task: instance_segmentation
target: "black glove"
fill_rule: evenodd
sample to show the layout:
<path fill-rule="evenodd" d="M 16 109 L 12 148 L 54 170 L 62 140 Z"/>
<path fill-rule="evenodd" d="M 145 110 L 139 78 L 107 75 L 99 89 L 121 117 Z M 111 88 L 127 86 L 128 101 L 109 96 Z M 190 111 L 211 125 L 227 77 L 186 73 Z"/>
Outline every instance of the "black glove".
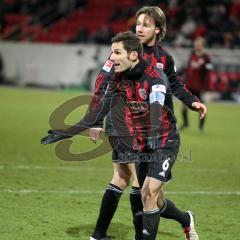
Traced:
<path fill-rule="evenodd" d="M 65 133 L 64 134 L 64 130 L 49 130 L 48 133 L 49 135 L 46 136 L 41 139 L 41 144 L 45 144 L 44 145 L 53 143 L 61 140 L 64 139 L 72 137 L 73 135 Z"/>

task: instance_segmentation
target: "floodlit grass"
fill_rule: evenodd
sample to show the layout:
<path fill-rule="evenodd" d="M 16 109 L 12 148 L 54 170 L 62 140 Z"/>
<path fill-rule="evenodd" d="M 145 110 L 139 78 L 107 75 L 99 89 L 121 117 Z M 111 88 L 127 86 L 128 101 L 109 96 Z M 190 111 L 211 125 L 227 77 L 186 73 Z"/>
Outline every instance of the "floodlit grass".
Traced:
<path fill-rule="evenodd" d="M 57 159 L 54 152 L 54 145 L 42 146 L 40 140 L 49 128 L 48 119 L 53 110 L 61 104 L 78 95 L 78 92 L 51 91 L 43 90 L 11 88 L 0 87 L 0 131 L 1 135 L 0 158 L 0 239 L 6 240 L 25 239 L 73 240 L 75 239 L 84 240 L 88 239 L 95 225 L 102 194 L 112 175 L 112 169 L 110 153 L 90 161 L 80 162 L 68 162 Z M 197 129 L 198 115 L 193 113 L 190 114 L 191 126 L 181 134 L 181 149 L 178 160 L 173 168 L 174 181 L 165 187 L 166 195 L 174 201 L 180 208 L 194 211 L 196 215 L 197 229 L 202 240 L 240 239 L 238 235 L 238 227 L 240 207 L 239 203 L 240 199 L 240 155 L 239 151 L 240 143 L 239 133 L 240 113 L 240 106 L 232 104 L 219 104 L 208 104 L 209 113 L 204 133 L 198 133 Z M 133 229 L 127 191 L 123 195 L 117 212 L 108 233 L 120 240 L 133 240 Z M 158 239 L 169 240 L 184 239 L 179 224 L 169 220 L 161 219 Z M 73 151 L 85 152 L 96 147 L 85 137 L 77 137 L 74 141 Z M 77 109 L 66 119 L 67 123 L 76 122 L 83 114 L 84 108 Z M 179 110 L 180 104 L 176 103 L 176 114 L 180 124 Z"/>

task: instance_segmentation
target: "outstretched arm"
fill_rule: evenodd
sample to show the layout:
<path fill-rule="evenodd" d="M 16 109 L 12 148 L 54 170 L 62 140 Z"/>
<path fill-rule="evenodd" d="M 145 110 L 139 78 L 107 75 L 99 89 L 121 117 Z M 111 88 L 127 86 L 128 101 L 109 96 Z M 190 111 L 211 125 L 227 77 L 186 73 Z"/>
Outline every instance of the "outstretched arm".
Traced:
<path fill-rule="evenodd" d="M 102 120 L 106 114 L 110 111 L 111 105 L 111 101 L 112 97 L 114 94 L 115 90 L 115 86 L 114 82 L 109 82 L 107 90 L 104 96 L 101 100 L 97 105 L 94 105 L 94 109 L 91 105 L 83 119 L 73 126 L 65 130 L 52 130 L 48 131 L 49 135 L 41 139 L 41 143 L 44 144 L 48 144 L 56 142 L 66 138 L 69 138 L 80 133 L 81 132 L 85 130 L 95 126 L 97 122 L 102 121 Z"/>

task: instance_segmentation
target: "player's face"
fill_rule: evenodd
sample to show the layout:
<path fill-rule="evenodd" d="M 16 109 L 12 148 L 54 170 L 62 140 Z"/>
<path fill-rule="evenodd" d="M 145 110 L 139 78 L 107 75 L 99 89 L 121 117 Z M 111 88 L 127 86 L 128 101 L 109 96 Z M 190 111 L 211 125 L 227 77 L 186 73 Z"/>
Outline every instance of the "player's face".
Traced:
<path fill-rule="evenodd" d="M 202 51 L 204 47 L 203 42 L 201 39 L 197 39 L 196 41 L 195 39 L 194 45 L 194 49 L 197 51 Z"/>
<path fill-rule="evenodd" d="M 133 66 L 133 62 L 130 60 L 129 55 L 126 50 L 125 50 L 122 42 L 116 42 L 118 43 L 113 43 L 111 47 L 112 52 L 110 58 L 110 59 L 114 64 L 114 72 L 117 73 L 122 72 L 132 67 Z"/>
<path fill-rule="evenodd" d="M 152 46 L 154 45 L 156 40 L 157 34 L 159 34 L 160 29 L 155 26 L 155 20 L 149 17 L 144 14 L 140 14 L 137 20 L 136 27 L 136 34 L 140 40 L 142 44 L 146 44 L 148 46 Z"/>

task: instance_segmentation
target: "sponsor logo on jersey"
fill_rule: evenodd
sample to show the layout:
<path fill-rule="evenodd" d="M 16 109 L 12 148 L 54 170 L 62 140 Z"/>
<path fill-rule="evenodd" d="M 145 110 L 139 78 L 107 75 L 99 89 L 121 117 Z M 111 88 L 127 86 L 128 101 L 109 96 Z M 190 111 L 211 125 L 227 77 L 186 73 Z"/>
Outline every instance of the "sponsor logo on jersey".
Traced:
<path fill-rule="evenodd" d="M 152 92 L 161 92 L 166 93 L 166 86 L 162 85 L 158 84 L 160 85 L 153 85 L 152 88 Z"/>
<path fill-rule="evenodd" d="M 163 70 L 163 64 L 159 62 L 157 64 L 156 62 L 156 67 L 162 70 Z"/>
<path fill-rule="evenodd" d="M 147 112 L 149 108 L 147 103 L 145 102 L 132 101 L 128 101 L 127 104 L 129 108 L 132 113 L 140 113 Z"/>
<path fill-rule="evenodd" d="M 113 64 L 114 63 L 109 60 L 107 60 L 104 65 L 102 69 L 106 71 L 106 72 L 110 72 L 113 65 Z"/>
<path fill-rule="evenodd" d="M 144 88 L 140 88 L 139 90 L 139 94 L 142 99 L 145 100 L 147 99 L 147 93 L 145 89 Z"/>

